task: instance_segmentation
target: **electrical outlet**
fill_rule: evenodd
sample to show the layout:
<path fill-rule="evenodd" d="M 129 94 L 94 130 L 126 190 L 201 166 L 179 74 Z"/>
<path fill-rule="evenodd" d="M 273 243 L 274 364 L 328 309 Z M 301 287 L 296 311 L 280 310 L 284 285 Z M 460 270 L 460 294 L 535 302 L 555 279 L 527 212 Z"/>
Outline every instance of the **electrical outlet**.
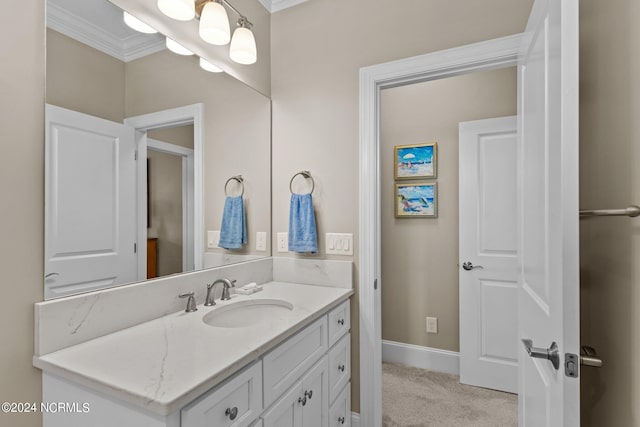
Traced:
<path fill-rule="evenodd" d="M 211 249 L 214 248 L 218 248 L 220 236 L 220 232 L 221 231 L 218 230 L 214 231 L 208 231 L 207 236 L 207 247 Z"/>
<path fill-rule="evenodd" d="M 426 317 L 426 332 L 428 333 L 432 333 L 437 334 L 438 332 L 438 322 L 437 317 Z"/>
<path fill-rule="evenodd" d="M 277 235 L 277 251 L 280 252 L 288 252 L 288 232 L 278 232 Z"/>
<path fill-rule="evenodd" d="M 266 237 L 267 233 L 265 232 L 257 232 L 256 235 L 256 251 L 266 251 Z"/>

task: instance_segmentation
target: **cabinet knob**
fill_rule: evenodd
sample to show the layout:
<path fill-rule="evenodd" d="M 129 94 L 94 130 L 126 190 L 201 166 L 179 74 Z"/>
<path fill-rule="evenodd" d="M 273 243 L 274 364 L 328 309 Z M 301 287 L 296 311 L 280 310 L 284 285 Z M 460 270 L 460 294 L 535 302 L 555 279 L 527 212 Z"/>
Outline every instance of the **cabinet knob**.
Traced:
<path fill-rule="evenodd" d="M 298 403 L 302 404 L 302 406 L 305 406 L 307 401 L 307 397 L 305 396 L 306 397 L 301 397 L 298 399 Z"/>
<path fill-rule="evenodd" d="M 343 364 L 344 365 L 339 365 L 338 368 L 339 371 L 344 372 L 345 370 L 345 365 Z"/>
<path fill-rule="evenodd" d="M 308 398 L 310 400 L 311 400 L 313 393 L 313 391 L 311 390 L 309 391 L 305 391 L 304 396 Z"/>
<path fill-rule="evenodd" d="M 229 417 L 230 420 L 234 420 L 237 417 L 238 413 L 238 408 L 236 407 L 232 407 L 234 408 L 227 408 L 225 412 L 225 415 Z"/>
<path fill-rule="evenodd" d="M 340 424 L 344 424 L 345 422 L 345 417 L 343 416 L 341 417 L 339 417 L 338 420 Z"/>
<path fill-rule="evenodd" d="M 343 325 L 344 325 L 345 321 L 344 319 L 339 319 L 338 322 L 338 324 Z"/>

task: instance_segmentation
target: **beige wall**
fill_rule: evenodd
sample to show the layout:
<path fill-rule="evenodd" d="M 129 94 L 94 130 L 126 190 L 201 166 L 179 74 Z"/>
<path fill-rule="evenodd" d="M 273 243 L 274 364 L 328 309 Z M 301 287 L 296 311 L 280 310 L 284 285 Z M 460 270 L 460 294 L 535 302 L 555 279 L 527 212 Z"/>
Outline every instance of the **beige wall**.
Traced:
<path fill-rule="evenodd" d="M 195 57 L 181 57 L 165 51 L 126 63 L 126 116 L 133 116 L 200 102 L 204 103 L 204 180 L 205 230 L 220 230 L 224 198 L 224 184 L 229 177 L 240 174 L 244 176 L 248 243 L 243 249 L 232 253 L 252 254 L 268 256 L 270 252 L 255 252 L 255 231 L 266 231 L 269 239 L 271 224 L 271 200 L 270 129 L 271 123 L 270 100 L 247 86 L 227 75 L 204 72 Z M 217 253 L 223 249 L 215 249 Z"/>
<path fill-rule="evenodd" d="M 618 208 L 640 203 L 640 62 L 640 4 L 635 0 L 585 0 L 581 2 L 580 93 L 580 204 L 581 208 Z M 581 309 L 582 321 L 581 342 L 596 348 L 604 363 L 601 369 L 583 368 L 582 375 L 583 426 L 640 426 L 640 232 L 640 219 L 620 218 L 598 218 L 581 221 Z"/>
<path fill-rule="evenodd" d="M 458 123 L 465 121 L 516 115 L 516 69 L 512 67 L 503 69 L 481 72 L 384 90 L 381 99 L 382 281 L 382 339 L 459 352 L 458 247 L 459 236 L 458 171 Z M 394 146 L 420 143 L 436 141 L 438 145 L 437 179 L 438 187 L 438 218 L 394 218 L 394 184 L 407 181 L 394 181 Z M 427 334 L 425 328 L 426 316 L 438 317 L 439 334 Z"/>
<path fill-rule="evenodd" d="M 522 32 L 531 6 L 532 0 L 438 1 L 408 0 L 399 6 L 384 0 L 313 0 L 274 14 L 272 24 L 273 173 L 273 233 L 288 229 L 289 178 L 300 169 L 309 169 L 317 181 L 314 199 L 320 236 L 327 232 L 353 232 L 356 244 L 353 258 L 343 258 L 357 260 L 358 196 L 358 69 L 362 67 Z M 357 294 L 352 302 L 352 368 L 353 378 L 352 409 L 359 413 L 359 347 Z M 324 252 L 324 243 L 320 237 L 320 252 Z M 355 275 L 356 284 L 358 267 L 356 262 Z"/>
<path fill-rule="evenodd" d="M 0 208 L 0 233 L 3 243 L 0 247 L 0 268 L 2 272 L 3 296 L 0 300 L 0 324 L 3 328 L 0 349 L 0 401 L 21 402 L 39 402 L 41 398 L 41 372 L 32 367 L 33 343 L 33 303 L 43 299 L 43 269 L 44 247 L 43 243 L 44 181 L 43 165 L 44 147 L 44 69 L 45 63 L 44 1 L 31 0 L 20 2 L 6 2 L 0 15 L 0 38 L 5 41 L 0 45 L 0 95 L 0 129 L 3 145 L 2 166 L 0 170 L 0 193 L 6 196 Z M 41 414 L 0 414 L 0 426 L 31 427 L 41 425 Z"/>
<path fill-rule="evenodd" d="M 47 103 L 120 123 L 125 119 L 125 64 L 121 61 L 53 30 L 47 28 L 46 95 Z"/>

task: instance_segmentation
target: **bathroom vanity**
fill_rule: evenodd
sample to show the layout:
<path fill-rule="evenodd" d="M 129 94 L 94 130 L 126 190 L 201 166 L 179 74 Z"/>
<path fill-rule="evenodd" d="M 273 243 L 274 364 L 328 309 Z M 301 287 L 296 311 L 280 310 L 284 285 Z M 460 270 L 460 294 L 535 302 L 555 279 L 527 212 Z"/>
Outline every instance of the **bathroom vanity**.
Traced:
<path fill-rule="evenodd" d="M 197 306 L 198 311 L 173 313 L 48 353 L 34 356 L 34 365 L 43 370 L 43 402 L 77 403 L 84 411 L 43 414 L 44 427 L 73 426 L 166 427 L 233 426 L 350 426 L 350 319 L 349 300 L 353 289 L 272 281 L 264 284 L 262 291 L 251 295 L 234 295 L 230 301 L 219 301 L 214 307 Z"/>

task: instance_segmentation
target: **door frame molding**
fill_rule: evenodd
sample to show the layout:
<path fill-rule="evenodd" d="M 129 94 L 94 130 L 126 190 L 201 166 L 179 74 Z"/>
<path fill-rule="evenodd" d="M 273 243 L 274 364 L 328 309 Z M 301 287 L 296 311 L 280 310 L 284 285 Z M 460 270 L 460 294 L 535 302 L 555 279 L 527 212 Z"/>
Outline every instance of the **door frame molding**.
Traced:
<path fill-rule="evenodd" d="M 382 427 L 381 320 L 380 291 L 373 288 L 375 282 L 381 288 L 381 267 L 380 170 L 380 91 L 385 89 L 481 71 L 516 66 L 523 35 L 518 34 L 486 41 L 399 60 L 361 68 L 359 75 L 359 158 L 360 162 L 359 185 L 359 318 L 360 340 L 360 409 L 362 426 Z"/>
<path fill-rule="evenodd" d="M 147 155 L 147 130 L 165 128 L 193 124 L 194 128 L 193 167 L 194 182 L 193 191 L 194 212 L 193 217 L 193 264 L 194 271 L 203 269 L 204 243 L 203 167 L 204 123 L 204 103 L 197 103 L 189 105 L 142 115 L 126 118 L 124 123 L 134 128 L 136 132 L 137 154 L 139 159 L 145 159 Z M 142 244 L 146 238 L 146 228 L 138 227 L 138 274 L 140 280 L 146 280 L 146 244 Z M 138 195 L 138 224 L 146 223 L 146 212 L 147 200 L 146 191 Z M 143 182 L 146 178 L 147 171 L 146 162 L 138 162 L 138 182 Z"/>

